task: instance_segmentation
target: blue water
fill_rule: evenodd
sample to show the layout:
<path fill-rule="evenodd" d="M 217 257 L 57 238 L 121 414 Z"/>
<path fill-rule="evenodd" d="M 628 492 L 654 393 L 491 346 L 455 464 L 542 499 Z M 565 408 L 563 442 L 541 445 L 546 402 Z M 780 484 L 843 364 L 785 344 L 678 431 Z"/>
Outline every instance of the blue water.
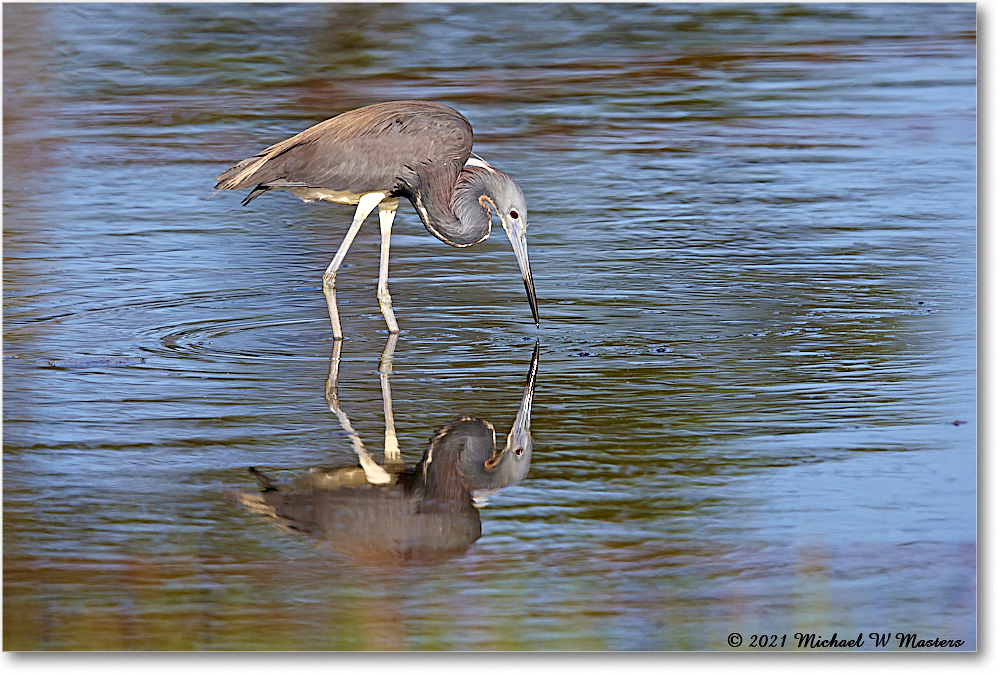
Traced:
<path fill-rule="evenodd" d="M 906 632 L 976 643 L 976 5 L 5 5 L 4 9 L 3 434 L 4 439 L 4 649 L 323 649 L 728 650 L 728 634 L 768 634 Z M 484 534 L 466 553 L 446 561 L 372 568 L 226 502 L 225 488 L 253 489 L 249 465 L 289 479 L 312 467 L 355 463 L 351 441 L 323 399 L 333 344 L 319 281 L 353 215 L 350 208 L 267 194 L 244 209 L 233 192 L 209 198 L 215 175 L 240 159 L 334 114 L 379 100 L 438 100 L 462 110 L 476 129 L 475 151 L 517 179 L 529 201 L 529 244 L 542 321 L 535 329 L 510 247 L 500 233 L 472 249 L 453 249 L 432 238 L 404 203 L 393 231 L 389 286 L 401 332 L 389 382 L 403 458 L 415 464 L 435 430 L 462 413 L 491 419 L 502 442 L 515 416 L 535 340 L 542 348 L 532 420 L 534 454 L 528 479 L 493 496 L 480 513 Z M 339 380 L 339 403 L 379 460 L 384 423 L 378 364 L 387 336 L 377 303 L 378 229 L 371 217 L 337 278 L 345 340 Z"/>

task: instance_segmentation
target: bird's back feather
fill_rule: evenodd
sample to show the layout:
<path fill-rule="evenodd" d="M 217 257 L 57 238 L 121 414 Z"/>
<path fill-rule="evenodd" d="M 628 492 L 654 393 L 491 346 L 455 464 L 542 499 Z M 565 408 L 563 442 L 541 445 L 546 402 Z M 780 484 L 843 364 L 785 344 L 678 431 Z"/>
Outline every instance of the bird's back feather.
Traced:
<path fill-rule="evenodd" d="M 218 175 L 216 189 L 256 188 L 248 197 L 246 202 L 268 189 L 283 187 L 311 187 L 358 193 L 393 190 L 399 187 L 397 178 L 430 163 L 449 165 L 456 178 L 472 152 L 472 125 L 457 111 L 440 103 L 415 101 L 395 101 L 372 105 L 343 113 L 269 147 L 256 155 L 245 159 Z"/>

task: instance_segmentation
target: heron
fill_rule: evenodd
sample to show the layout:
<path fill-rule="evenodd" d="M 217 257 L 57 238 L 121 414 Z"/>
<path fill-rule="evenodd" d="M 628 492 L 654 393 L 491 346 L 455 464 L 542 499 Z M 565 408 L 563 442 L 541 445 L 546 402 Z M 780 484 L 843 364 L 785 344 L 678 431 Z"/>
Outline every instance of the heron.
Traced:
<path fill-rule="evenodd" d="M 323 201 L 356 206 L 355 216 L 334 258 L 323 275 L 323 287 L 335 340 L 343 340 L 335 292 L 336 275 L 365 218 L 378 207 L 381 241 L 377 299 L 390 334 L 399 332 L 388 287 L 388 271 L 390 232 L 400 198 L 408 198 L 428 232 L 449 245 L 462 248 L 482 242 L 490 235 L 495 216 L 510 240 L 525 287 L 535 325 L 539 326 L 537 303 L 529 262 L 526 238 L 528 215 L 524 193 L 513 179 L 472 153 L 473 129 L 468 120 L 456 110 L 441 103 L 421 101 L 391 101 L 351 110 L 319 123 L 240 162 L 216 176 L 216 190 L 251 189 L 242 202 L 243 206 L 268 191 L 285 190 L 308 203 Z"/>
<path fill-rule="evenodd" d="M 536 342 L 518 411 L 505 445 L 499 444 L 494 424 L 483 418 L 461 415 L 434 433 L 419 463 L 407 470 L 399 452 L 391 409 L 388 381 L 396 335 L 391 333 L 379 365 L 386 425 L 385 467 L 376 464 L 341 408 L 336 394 L 342 341 L 335 341 L 326 386 L 326 401 L 353 442 L 360 465 L 310 469 L 289 483 L 280 484 L 252 466 L 249 471 L 259 484 L 259 490 L 225 489 L 226 498 L 290 531 L 301 533 L 329 543 L 335 550 L 354 558 L 393 561 L 403 559 L 446 557 L 464 551 L 482 535 L 478 508 L 496 491 L 524 480 L 529 471 L 532 456 L 531 411 L 539 360 L 539 346 Z"/>

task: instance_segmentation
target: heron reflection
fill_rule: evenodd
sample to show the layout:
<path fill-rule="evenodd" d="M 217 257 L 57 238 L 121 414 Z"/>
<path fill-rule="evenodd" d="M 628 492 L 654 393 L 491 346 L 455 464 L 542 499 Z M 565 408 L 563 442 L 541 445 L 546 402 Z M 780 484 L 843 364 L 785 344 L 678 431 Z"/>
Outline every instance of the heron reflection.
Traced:
<path fill-rule="evenodd" d="M 334 549 L 356 558 L 424 559 L 461 553 L 481 536 L 481 523 L 477 506 L 497 490 L 520 481 L 528 474 L 532 450 L 530 420 L 540 347 L 535 345 L 520 406 L 504 445 L 497 444 L 495 426 L 486 419 L 462 415 L 434 433 L 420 461 L 410 469 L 404 465 L 396 435 L 389 382 L 397 336 L 391 333 L 379 364 L 385 422 L 384 460 L 381 466 L 371 455 L 341 406 L 336 389 L 343 341 L 335 341 L 325 393 L 327 404 L 351 440 L 359 465 L 329 469 L 313 468 L 289 484 L 279 484 L 255 468 L 249 469 L 260 485 L 260 491 L 228 491 L 228 496 L 251 511 L 272 519 L 280 526 L 330 543 Z"/>

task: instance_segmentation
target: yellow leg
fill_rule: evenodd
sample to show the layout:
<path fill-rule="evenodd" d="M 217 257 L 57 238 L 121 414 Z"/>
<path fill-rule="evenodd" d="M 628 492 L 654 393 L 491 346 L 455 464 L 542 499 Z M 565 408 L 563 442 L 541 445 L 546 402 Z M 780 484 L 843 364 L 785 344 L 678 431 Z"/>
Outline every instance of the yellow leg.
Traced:
<path fill-rule="evenodd" d="M 340 406 L 337 391 L 337 385 L 342 345 L 342 340 L 336 340 L 330 361 L 330 365 L 325 390 L 325 397 L 329 408 L 337 417 L 342 427 L 351 440 L 353 448 L 364 471 L 368 483 L 375 484 L 385 484 L 392 483 L 395 479 L 383 467 L 378 465 L 365 447 L 359 435 L 353 428 L 347 415 Z"/>
<path fill-rule="evenodd" d="M 380 308 L 386 322 L 390 334 L 397 334 L 399 330 L 392 308 L 392 303 L 388 288 L 388 269 L 391 226 L 398 206 L 398 199 L 394 199 L 379 204 L 379 213 L 381 236 L 381 243 L 379 277 L 377 293 Z"/>
<path fill-rule="evenodd" d="M 363 195 L 359 201 L 353 221 L 333 260 L 323 275 L 323 289 L 326 299 L 335 341 L 343 338 L 336 301 L 335 286 L 336 274 L 357 234 L 364 220 L 385 197 L 385 193 L 378 192 Z"/>
<path fill-rule="evenodd" d="M 389 379 L 392 368 L 392 358 L 398 338 L 398 333 L 390 333 L 379 363 L 380 383 L 381 384 L 385 422 L 384 460 L 386 464 L 403 465 L 395 428 Z"/>

